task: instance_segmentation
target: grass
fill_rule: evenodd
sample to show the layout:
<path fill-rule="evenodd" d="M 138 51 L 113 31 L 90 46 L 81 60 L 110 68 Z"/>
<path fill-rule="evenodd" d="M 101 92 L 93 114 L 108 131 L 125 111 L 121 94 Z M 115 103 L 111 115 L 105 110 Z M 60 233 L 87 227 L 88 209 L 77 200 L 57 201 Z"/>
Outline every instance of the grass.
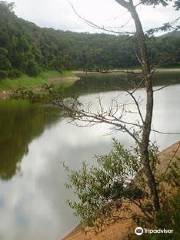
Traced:
<path fill-rule="evenodd" d="M 8 79 L 0 80 L 0 91 L 3 90 L 14 90 L 18 88 L 29 88 L 27 89 L 37 88 L 43 85 L 43 84 L 47 84 L 50 83 L 50 79 L 54 78 L 63 77 L 67 77 L 74 76 L 72 72 L 70 71 L 65 71 L 61 73 L 57 71 L 43 71 L 45 72 L 41 72 L 37 77 L 30 77 L 26 75 L 22 75 L 21 77 L 14 79 Z"/>

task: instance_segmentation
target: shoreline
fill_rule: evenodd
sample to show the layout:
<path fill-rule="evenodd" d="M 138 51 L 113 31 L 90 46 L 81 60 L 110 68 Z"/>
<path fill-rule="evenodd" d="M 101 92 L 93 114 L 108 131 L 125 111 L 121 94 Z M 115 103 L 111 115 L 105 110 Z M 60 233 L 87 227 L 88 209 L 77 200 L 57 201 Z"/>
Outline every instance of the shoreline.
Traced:
<path fill-rule="evenodd" d="M 67 89 L 73 85 L 74 83 L 82 78 L 86 83 L 87 77 L 92 84 L 92 80 L 96 80 L 96 77 L 101 80 L 105 79 L 110 81 L 112 77 L 113 80 L 118 80 L 118 76 L 123 76 L 128 72 L 134 74 L 138 74 L 141 69 L 114 69 L 107 72 L 88 71 L 87 73 L 82 71 L 66 71 L 62 73 L 55 71 L 45 71 L 36 77 L 29 77 L 23 74 L 20 78 L 14 79 L 5 79 L 0 81 L 0 101 L 3 100 L 10 99 L 12 94 L 21 89 L 24 91 L 30 91 L 35 94 L 39 95 L 43 94 L 48 95 L 48 89 L 52 87 L 60 89 L 62 86 L 62 90 Z M 157 76 L 164 73 L 167 78 L 169 74 L 169 79 L 171 79 L 171 73 L 172 75 L 172 80 L 174 74 L 180 73 L 180 68 L 160 68 L 156 70 Z M 178 79 L 177 83 L 180 83 L 180 78 L 174 77 Z M 169 84 L 170 86 L 173 82 Z M 95 77 L 95 79 L 91 78 Z"/>
<path fill-rule="evenodd" d="M 74 72 L 66 72 L 62 73 L 54 72 L 42 72 L 39 76 L 35 77 L 30 77 L 26 76 L 26 75 L 16 79 L 7 79 L 1 80 L 0 85 L 0 101 L 10 99 L 12 94 L 17 91 L 17 90 L 22 89 L 25 91 L 31 91 L 35 94 L 44 94 L 46 88 L 53 86 L 56 87 L 60 87 L 62 86 L 64 88 L 69 86 L 75 82 L 76 81 L 80 79 Z M 6 81 L 8 82 L 6 86 Z"/>
<path fill-rule="evenodd" d="M 82 77 L 90 76 L 114 76 L 123 75 L 127 72 L 136 74 L 140 72 L 140 69 L 135 68 L 137 69 L 116 69 L 110 70 L 106 72 L 88 71 L 87 72 L 77 70 L 71 71 L 66 71 L 62 73 L 60 73 L 56 71 L 46 71 L 42 72 L 36 77 L 30 77 L 26 75 L 22 75 L 20 78 L 12 79 L 8 79 L 0 80 L 0 100 L 5 98 L 5 99 L 9 97 L 11 92 L 12 92 L 20 88 L 24 88 L 24 89 L 36 91 L 37 89 L 41 89 L 45 84 L 50 85 L 61 86 L 62 83 L 63 86 L 69 86 L 71 85 Z M 163 74 L 170 73 L 180 73 L 180 67 L 178 68 L 160 68 L 156 69 L 156 73 L 158 74 L 165 73 Z"/>

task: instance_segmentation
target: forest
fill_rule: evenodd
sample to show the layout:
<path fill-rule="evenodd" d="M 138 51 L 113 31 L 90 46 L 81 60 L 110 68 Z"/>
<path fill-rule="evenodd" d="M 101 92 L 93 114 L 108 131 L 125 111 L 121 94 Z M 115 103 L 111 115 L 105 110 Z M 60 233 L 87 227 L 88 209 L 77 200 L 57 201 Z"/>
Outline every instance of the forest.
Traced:
<path fill-rule="evenodd" d="M 91 70 L 102 71 L 110 69 L 129 68 L 134 68 L 138 66 L 138 61 L 134 53 L 136 48 L 134 38 L 133 36 L 124 35 L 118 36 L 110 34 L 102 34 L 78 33 L 67 31 L 55 30 L 51 28 L 41 28 L 34 24 L 17 17 L 13 11 L 14 5 L 13 3 L 8 3 L 4 1 L 0 1 L 0 79 L 7 78 L 15 78 L 24 73 L 30 76 L 36 76 L 43 70 L 56 70 L 60 71 L 67 70 Z M 150 36 L 146 33 L 149 49 L 149 53 L 151 58 L 151 62 L 159 67 L 175 67 L 180 65 L 180 31 L 175 31 L 170 34 L 165 34 L 158 37 Z"/>

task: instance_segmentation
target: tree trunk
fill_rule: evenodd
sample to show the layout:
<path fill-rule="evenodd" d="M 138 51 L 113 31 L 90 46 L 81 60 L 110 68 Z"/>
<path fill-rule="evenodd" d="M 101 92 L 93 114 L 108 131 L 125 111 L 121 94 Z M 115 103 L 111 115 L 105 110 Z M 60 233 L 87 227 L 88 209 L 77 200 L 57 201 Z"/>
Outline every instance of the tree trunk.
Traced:
<path fill-rule="evenodd" d="M 153 200 L 154 210 L 157 211 L 160 209 L 160 205 L 156 182 L 155 177 L 152 170 L 150 165 L 149 152 L 149 142 L 152 122 L 153 110 L 153 88 L 152 79 L 151 66 L 149 60 L 147 49 L 146 41 L 141 22 L 139 18 L 138 14 L 132 0 L 129 0 L 129 2 L 127 2 L 123 0 L 116 0 L 119 4 L 127 9 L 130 13 L 134 21 L 136 29 L 136 36 L 138 44 L 138 46 L 140 54 L 140 59 L 142 67 L 143 75 L 145 84 L 146 92 L 146 113 L 142 131 L 142 136 L 139 147 L 142 161 L 144 168 L 145 174 L 147 178 L 151 194 Z"/>
<path fill-rule="evenodd" d="M 155 211 L 158 211 L 160 208 L 159 198 L 154 174 L 153 173 L 150 165 L 149 152 L 149 142 L 151 129 L 153 113 L 153 90 L 152 77 L 151 68 L 148 56 L 146 42 L 142 26 L 139 17 L 135 8 L 132 2 L 132 0 L 130 6 L 129 10 L 133 19 L 134 19 L 135 24 L 136 28 L 136 35 L 138 43 L 139 50 L 140 52 L 140 56 L 142 67 L 145 84 L 146 92 L 146 113 L 145 120 L 143 126 L 142 137 L 141 141 L 140 150 L 142 160 L 144 167 L 145 173 L 147 177 L 149 186 L 153 200 L 154 206 Z"/>

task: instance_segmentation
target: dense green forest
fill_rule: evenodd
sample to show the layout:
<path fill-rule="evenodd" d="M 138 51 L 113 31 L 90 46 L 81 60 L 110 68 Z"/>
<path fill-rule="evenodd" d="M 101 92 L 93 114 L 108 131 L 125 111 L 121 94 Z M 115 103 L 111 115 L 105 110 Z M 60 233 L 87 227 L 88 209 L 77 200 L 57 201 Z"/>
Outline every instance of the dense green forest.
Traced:
<path fill-rule="evenodd" d="M 92 70 L 137 67 L 138 63 L 135 53 L 136 45 L 135 47 L 133 37 L 129 36 L 119 36 L 102 34 L 77 33 L 66 31 L 66 32 L 49 28 L 41 28 L 32 23 L 17 17 L 13 11 L 13 3 L 9 4 L 4 1 L 0 1 L 0 78 L 12 78 L 17 77 L 22 73 L 32 76 L 38 75 L 41 70 L 56 70 L 60 71 L 72 69 L 87 69 Z M 176 32 L 159 37 L 146 38 L 149 42 L 149 49 L 153 64 L 163 67 L 170 67 L 180 65 L 180 33 Z"/>

